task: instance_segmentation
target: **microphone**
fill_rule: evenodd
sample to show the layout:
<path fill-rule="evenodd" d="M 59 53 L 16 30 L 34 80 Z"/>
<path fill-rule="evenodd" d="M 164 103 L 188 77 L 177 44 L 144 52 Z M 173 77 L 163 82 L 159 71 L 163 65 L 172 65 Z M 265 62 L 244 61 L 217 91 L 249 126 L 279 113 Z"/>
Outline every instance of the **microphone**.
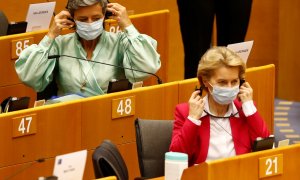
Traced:
<path fill-rule="evenodd" d="M 59 59 L 61 57 L 67 57 L 77 59 L 82 61 L 86 61 L 96 63 L 110 66 L 122 69 L 130 70 L 143 73 L 151 75 L 156 77 L 157 78 L 157 82 L 158 84 L 162 84 L 162 81 L 156 74 L 140 70 L 136 69 L 129 68 L 117 65 L 110 64 L 102 62 L 95 61 L 81 58 L 67 55 L 51 55 L 47 57 L 49 58 L 47 59 Z"/>
<path fill-rule="evenodd" d="M 33 165 L 37 163 L 41 163 L 45 161 L 45 158 L 40 158 L 36 160 L 27 165 L 22 168 L 18 170 L 12 174 L 6 177 L 4 180 L 8 180 L 11 179 L 17 175 L 21 173 Z"/>

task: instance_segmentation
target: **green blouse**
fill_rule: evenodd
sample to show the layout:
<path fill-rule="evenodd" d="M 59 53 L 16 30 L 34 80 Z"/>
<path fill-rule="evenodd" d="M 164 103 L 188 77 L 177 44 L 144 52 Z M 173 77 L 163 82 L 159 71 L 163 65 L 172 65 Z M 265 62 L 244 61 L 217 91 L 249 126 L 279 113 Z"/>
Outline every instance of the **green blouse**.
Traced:
<path fill-rule="evenodd" d="M 106 93 L 109 81 L 113 79 L 122 79 L 127 78 L 130 82 L 141 81 L 148 77 L 148 74 L 130 70 L 123 69 L 88 61 L 81 61 L 75 58 L 61 56 L 57 62 L 55 59 L 48 59 L 48 55 L 67 55 L 85 59 L 87 55 L 80 42 L 76 33 L 72 33 L 59 36 L 53 40 L 45 36 L 38 45 L 34 44 L 24 50 L 15 64 L 16 71 L 19 77 L 24 83 L 33 88 L 38 92 L 43 91 L 52 80 L 55 66 L 57 66 L 56 77 L 58 88 L 58 95 L 73 94 L 78 94 L 84 96 L 92 96 Z M 91 60 L 138 70 L 154 73 L 161 67 L 160 57 L 156 50 L 157 42 L 149 36 L 140 34 L 132 24 L 122 32 L 117 33 L 103 32 L 93 52 Z"/>

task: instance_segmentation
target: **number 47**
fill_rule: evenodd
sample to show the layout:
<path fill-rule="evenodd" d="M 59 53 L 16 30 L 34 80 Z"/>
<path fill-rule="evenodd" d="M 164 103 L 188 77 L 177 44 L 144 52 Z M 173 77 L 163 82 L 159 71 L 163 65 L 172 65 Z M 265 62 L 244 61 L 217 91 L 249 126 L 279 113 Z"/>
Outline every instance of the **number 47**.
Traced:
<path fill-rule="evenodd" d="M 22 134 L 24 134 L 26 130 L 26 133 L 29 133 L 30 129 L 30 125 L 32 120 L 32 117 L 25 117 L 25 118 L 23 117 L 19 125 L 18 131 L 22 132 Z M 27 129 L 26 126 L 26 121 L 27 123 Z"/>

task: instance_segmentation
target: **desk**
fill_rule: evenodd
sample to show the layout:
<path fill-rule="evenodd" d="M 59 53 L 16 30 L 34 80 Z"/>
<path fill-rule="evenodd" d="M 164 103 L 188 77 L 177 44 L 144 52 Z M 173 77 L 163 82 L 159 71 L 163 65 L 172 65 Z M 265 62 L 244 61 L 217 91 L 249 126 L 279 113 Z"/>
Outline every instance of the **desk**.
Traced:
<path fill-rule="evenodd" d="M 0 149 L 0 167 L 3 167 L 26 162 L 33 161 L 39 158 L 46 158 L 53 157 L 59 154 L 62 154 L 80 150 L 81 148 L 81 116 L 80 103 L 73 102 L 71 103 L 64 103 L 47 106 L 12 112 L 0 115 L 1 120 L 0 125 L 1 132 L 0 141 L 6 147 Z M 27 117 L 35 115 L 37 120 L 37 130 L 36 134 L 13 138 L 13 119 L 17 117 Z"/>
<path fill-rule="evenodd" d="M 263 169 L 271 173 L 265 179 L 271 178 L 276 180 L 287 179 L 285 180 L 299 178 L 299 174 L 300 158 L 299 154 L 300 152 L 300 144 L 296 144 L 285 147 L 268 150 L 236 156 L 231 158 L 222 159 L 208 162 L 200 164 L 201 165 L 191 167 L 183 171 L 182 180 L 198 179 L 209 180 L 217 180 L 221 179 L 226 180 L 237 179 L 250 180 L 259 179 L 260 173 L 265 174 L 265 171 L 261 171 L 260 167 L 267 165 L 268 169 Z M 272 159 L 271 164 L 268 163 L 264 164 L 259 164 L 260 160 L 260 159 L 267 157 Z M 282 165 L 279 160 L 276 163 L 275 158 L 270 158 L 273 156 L 278 156 L 282 154 Z M 276 171 L 280 173 L 280 166 L 282 169 L 282 174 L 274 175 Z"/>
<path fill-rule="evenodd" d="M 91 158 L 93 150 L 105 139 L 110 139 L 117 144 L 130 172 L 130 179 L 139 176 L 138 162 L 137 157 L 135 140 L 134 121 L 137 117 L 145 118 L 166 119 L 172 119 L 174 107 L 178 102 L 178 82 L 173 82 L 154 86 L 140 88 L 130 91 L 126 91 L 62 103 L 23 110 L 0 115 L 0 128 L 4 130 L 1 132 L 0 141 L 5 144 L 5 148 L 0 149 L 0 177 L 5 177 L 21 167 L 25 166 L 39 158 L 53 159 L 57 155 L 84 149 L 88 149 L 88 158 L 84 179 L 93 179 L 94 175 Z M 29 135 L 16 138 L 12 138 L 13 119 L 17 117 L 26 117 L 35 114 L 37 118 L 37 131 L 34 135 Z M 135 115 L 112 119 L 112 104 L 113 100 L 128 97 L 135 97 Z M 46 162 L 39 164 L 44 175 L 48 175 L 52 173 L 53 167 Z M 28 174 L 26 170 L 26 173 L 21 173 L 16 179 L 20 178 L 29 179 L 37 178 L 41 173 Z"/>
<path fill-rule="evenodd" d="M 94 175 L 91 158 L 94 150 L 104 139 L 110 139 L 118 146 L 128 168 L 130 180 L 141 175 L 139 173 L 135 139 L 134 120 L 138 117 L 146 119 L 173 119 L 173 114 L 175 105 L 182 101 L 182 92 L 186 92 L 190 95 L 190 88 L 185 88 L 181 86 L 183 82 L 195 82 L 195 78 L 191 80 L 171 82 L 159 85 L 145 87 L 132 90 L 98 96 L 62 103 L 23 110 L 0 115 L 0 142 L 5 145 L 0 150 L 0 177 L 6 177 L 24 166 L 28 165 L 35 160 L 39 158 L 47 158 L 44 163 L 32 165 L 33 167 L 20 174 L 16 179 L 33 179 L 38 177 L 51 175 L 53 168 L 53 158 L 57 155 L 63 154 L 84 149 L 88 149 L 88 158 L 85 172 L 84 179 L 93 179 Z M 20 117 L 26 117 L 33 114 L 37 117 L 37 130 L 35 134 L 13 138 L 13 119 Z M 134 103 L 135 114 L 117 118 L 113 118 L 112 112 L 117 111 L 111 107 L 115 100 L 125 100 L 134 97 Z M 263 88 L 256 89 L 261 96 L 256 96 L 258 103 L 266 103 L 259 98 L 271 97 L 272 100 L 272 94 L 266 92 L 265 89 L 274 89 L 273 83 L 265 83 Z M 268 107 L 262 104 L 260 111 L 266 108 L 273 108 L 274 103 L 267 103 Z M 266 68 L 255 68 L 252 73 L 264 72 Z M 258 78 L 256 83 L 261 84 L 260 80 L 264 81 L 264 78 Z M 38 167 L 39 171 L 33 173 L 34 167 Z M 270 69 L 275 68 L 271 64 Z M 122 107 L 125 108 L 126 104 Z"/>
<path fill-rule="evenodd" d="M 182 175 L 182 180 L 192 180 L 190 179 L 199 180 L 197 179 L 206 180 L 230 180 L 235 179 L 252 180 L 259 179 L 260 166 L 263 166 L 259 164 L 260 158 L 276 156 L 277 155 L 283 155 L 283 161 L 282 165 L 283 169 L 282 174 L 277 175 L 273 176 L 271 174 L 267 177 L 262 179 L 283 180 L 296 179 L 299 177 L 300 155 L 299 157 L 300 149 L 300 144 L 294 144 L 286 147 L 263 151 L 236 156 L 234 157 L 217 160 L 204 163 L 185 169 Z M 157 177 L 150 180 L 164 180 L 164 177 Z M 270 166 L 269 172 L 275 172 L 274 170 L 275 166 Z"/>
<path fill-rule="evenodd" d="M 82 120 L 82 149 L 92 149 L 98 146 L 103 139 L 110 139 L 115 143 L 120 145 L 120 150 L 128 167 L 129 172 L 131 172 L 130 177 L 135 177 L 139 176 L 138 162 L 136 152 L 134 121 L 137 117 L 151 119 L 173 119 L 173 111 L 179 99 L 173 97 L 178 97 L 177 86 L 178 88 L 178 82 L 173 82 L 160 85 L 141 88 L 130 91 L 116 93 L 82 100 L 81 105 L 83 122 Z M 123 98 L 125 97 L 135 97 L 135 114 L 132 116 L 123 117 L 123 118 L 112 119 L 111 115 L 112 113 L 112 109 L 104 107 L 110 107 L 113 99 Z"/>

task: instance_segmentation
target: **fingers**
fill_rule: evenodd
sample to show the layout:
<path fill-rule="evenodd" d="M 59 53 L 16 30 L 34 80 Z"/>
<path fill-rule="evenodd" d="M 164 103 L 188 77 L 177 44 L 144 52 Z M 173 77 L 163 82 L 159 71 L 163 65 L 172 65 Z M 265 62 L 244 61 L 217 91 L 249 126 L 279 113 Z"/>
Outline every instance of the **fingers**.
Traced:
<path fill-rule="evenodd" d="M 125 7 L 122 6 L 117 3 L 109 3 L 107 6 L 107 11 L 113 12 L 111 13 L 114 15 L 109 18 L 116 19 L 120 18 L 120 17 L 124 11 L 126 11 Z"/>
<path fill-rule="evenodd" d="M 193 99 L 198 96 L 199 96 L 200 90 L 197 90 L 193 92 L 190 99 L 192 98 Z"/>
<path fill-rule="evenodd" d="M 69 17 L 71 18 L 71 15 L 69 11 L 64 10 L 62 11 L 54 17 L 61 19 Z"/>
<path fill-rule="evenodd" d="M 106 8 L 111 10 L 111 12 L 124 11 L 126 8 L 123 6 L 117 3 L 110 3 L 106 6 L 108 7 Z"/>
<path fill-rule="evenodd" d="M 200 93 L 199 89 L 198 91 L 193 92 L 189 100 L 189 116 L 193 117 L 191 118 L 199 119 L 201 117 L 204 107 L 204 101 L 199 95 L 199 91 Z"/>
<path fill-rule="evenodd" d="M 244 82 L 241 86 L 241 89 L 243 87 L 247 88 L 251 88 L 250 84 L 248 82 Z"/>
<path fill-rule="evenodd" d="M 110 18 L 115 20 L 118 21 L 118 22 L 122 29 L 123 29 L 129 26 L 130 24 L 131 26 L 131 22 L 128 16 L 127 11 L 125 7 L 117 3 L 109 3 L 107 6 L 107 11 L 113 12 L 111 13 L 114 15 L 110 16 Z"/>
<path fill-rule="evenodd" d="M 241 100 L 243 102 L 249 101 L 253 99 L 253 90 L 248 82 L 244 83 L 240 88 L 240 91 L 238 96 Z"/>
<path fill-rule="evenodd" d="M 196 91 L 194 91 L 191 96 L 189 100 L 189 102 L 196 103 L 198 103 L 204 100 L 199 96 L 200 91 L 198 90 Z"/>
<path fill-rule="evenodd" d="M 64 19 L 56 19 L 55 21 L 57 26 L 61 29 L 66 28 L 70 28 L 74 26 L 74 22 L 70 21 L 72 20 Z"/>
<path fill-rule="evenodd" d="M 240 88 L 240 93 L 251 93 L 252 95 L 253 90 L 248 82 L 244 83 Z"/>
<path fill-rule="evenodd" d="M 52 39 L 54 39 L 58 36 L 60 35 L 62 29 L 65 28 L 70 28 L 74 26 L 76 24 L 67 18 L 72 18 L 69 12 L 67 11 L 62 11 L 54 17 L 54 20 L 51 26 L 47 35 Z"/>
<path fill-rule="evenodd" d="M 60 29 L 64 28 L 68 28 L 73 27 L 75 23 L 72 21 L 71 20 L 72 18 L 69 12 L 67 11 L 61 11 L 60 13 L 56 15 L 54 19 L 56 26 L 60 28 Z"/>

